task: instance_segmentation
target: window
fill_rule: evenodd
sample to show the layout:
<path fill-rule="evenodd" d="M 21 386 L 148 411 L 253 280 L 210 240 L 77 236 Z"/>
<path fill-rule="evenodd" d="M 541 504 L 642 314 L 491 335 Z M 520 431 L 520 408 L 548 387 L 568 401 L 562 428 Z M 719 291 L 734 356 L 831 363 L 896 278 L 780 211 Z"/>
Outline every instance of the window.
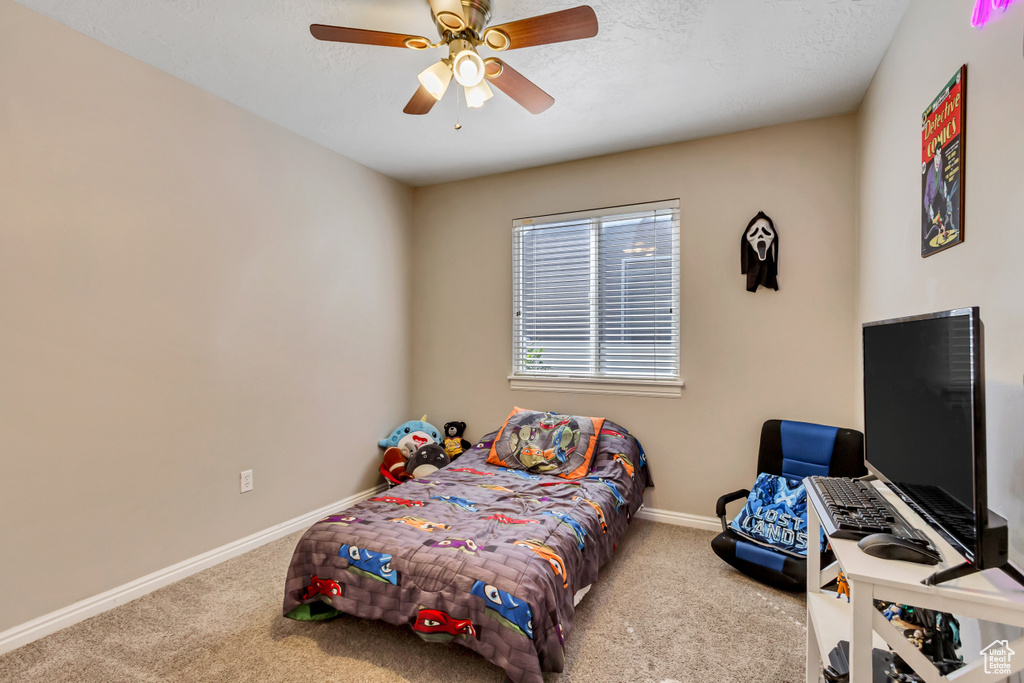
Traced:
<path fill-rule="evenodd" d="M 509 377 L 513 388 L 668 396 L 680 396 L 679 337 L 679 233 L 678 200 L 661 202 L 514 221 L 513 276 L 513 374 Z"/>

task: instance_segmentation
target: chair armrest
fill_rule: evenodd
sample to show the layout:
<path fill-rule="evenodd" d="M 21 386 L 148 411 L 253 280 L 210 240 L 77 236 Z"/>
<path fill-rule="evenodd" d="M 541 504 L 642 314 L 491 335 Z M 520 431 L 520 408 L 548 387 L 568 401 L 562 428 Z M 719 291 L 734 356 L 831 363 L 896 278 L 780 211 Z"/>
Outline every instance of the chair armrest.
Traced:
<path fill-rule="evenodd" d="M 750 492 L 748 489 L 742 489 L 724 495 L 719 498 L 716 504 L 716 514 L 721 521 L 723 532 L 727 531 L 728 527 L 726 519 L 726 505 L 731 502 L 747 497 Z"/>

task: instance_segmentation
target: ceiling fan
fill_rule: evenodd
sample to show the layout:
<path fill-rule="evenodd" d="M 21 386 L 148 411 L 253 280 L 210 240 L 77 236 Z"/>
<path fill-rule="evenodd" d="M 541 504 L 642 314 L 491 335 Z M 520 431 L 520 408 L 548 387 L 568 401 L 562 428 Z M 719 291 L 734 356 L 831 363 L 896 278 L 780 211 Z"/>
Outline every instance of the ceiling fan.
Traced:
<path fill-rule="evenodd" d="M 493 96 L 488 80 L 534 115 L 541 113 L 554 104 L 554 98 L 497 57 L 480 58 L 476 48 L 482 46 L 501 51 L 593 37 L 598 34 L 598 21 L 593 9 L 586 5 L 486 28 L 491 12 L 491 0 L 427 0 L 441 40 L 433 43 L 426 37 L 320 24 L 310 25 L 310 33 L 318 40 L 424 50 L 447 46 L 449 55 L 419 74 L 420 86 L 404 109 L 405 114 L 425 115 L 444 95 L 453 77 L 464 88 L 467 107 L 479 107 Z"/>

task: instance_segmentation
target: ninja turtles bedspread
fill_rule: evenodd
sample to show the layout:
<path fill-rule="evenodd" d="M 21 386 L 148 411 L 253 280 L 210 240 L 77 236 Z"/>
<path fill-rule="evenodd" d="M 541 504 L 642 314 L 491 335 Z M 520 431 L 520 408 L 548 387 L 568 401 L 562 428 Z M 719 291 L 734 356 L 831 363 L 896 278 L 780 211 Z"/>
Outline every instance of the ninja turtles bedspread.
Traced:
<path fill-rule="evenodd" d="M 572 628 L 575 592 L 592 583 L 642 502 L 642 492 L 652 482 L 641 448 L 624 429 L 606 421 L 588 477 L 573 481 L 485 464 L 493 433 L 450 465 L 425 478 L 413 480 L 315 523 L 303 536 L 294 553 L 287 576 L 283 611 L 286 616 L 306 620 L 328 619 L 342 613 L 407 625 L 424 640 L 461 643 L 504 669 L 515 683 L 542 682 L 541 671 L 562 672 L 564 640 Z"/>

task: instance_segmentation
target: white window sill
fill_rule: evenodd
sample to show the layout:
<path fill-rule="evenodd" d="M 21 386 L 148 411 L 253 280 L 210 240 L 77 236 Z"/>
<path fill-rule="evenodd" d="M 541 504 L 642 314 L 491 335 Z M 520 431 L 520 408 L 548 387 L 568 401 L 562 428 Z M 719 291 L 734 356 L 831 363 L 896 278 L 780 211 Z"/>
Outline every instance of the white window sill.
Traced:
<path fill-rule="evenodd" d="M 555 377 L 521 376 L 510 375 L 508 378 L 511 390 L 546 391 L 553 392 L 640 396 L 666 398 L 680 398 L 685 384 L 683 380 L 665 381 Z"/>

